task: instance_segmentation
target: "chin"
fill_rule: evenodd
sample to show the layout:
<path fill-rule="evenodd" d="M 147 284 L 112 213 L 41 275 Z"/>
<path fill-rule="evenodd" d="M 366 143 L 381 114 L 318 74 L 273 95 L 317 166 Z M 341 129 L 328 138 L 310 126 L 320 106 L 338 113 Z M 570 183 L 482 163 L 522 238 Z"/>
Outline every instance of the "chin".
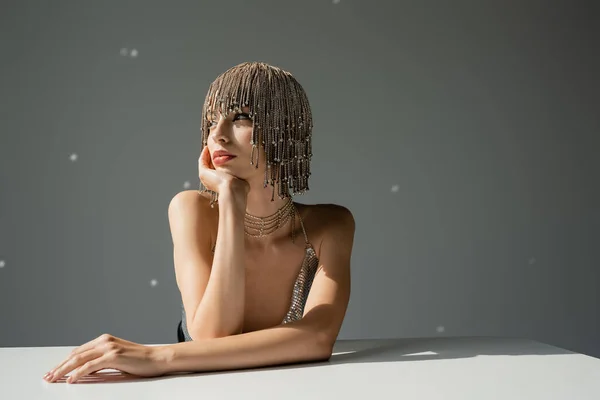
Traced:
<path fill-rule="evenodd" d="M 215 170 L 217 170 L 222 171 L 234 176 L 235 177 L 241 179 L 247 179 L 241 176 L 245 174 L 239 174 L 239 172 L 240 172 L 238 168 L 234 168 L 231 166 L 225 165 L 224 165 L 216 167 L 215 165 Z"/>
<path fill-rule="evenodd" d="M 235 168 L 234 168 L 230 165 L 222 165 L 218 166 L 215 166 L 215 169 L 218 170 L 223 170 L 229 172 L 227 173 L 231 173 L 237 169 Z"/>

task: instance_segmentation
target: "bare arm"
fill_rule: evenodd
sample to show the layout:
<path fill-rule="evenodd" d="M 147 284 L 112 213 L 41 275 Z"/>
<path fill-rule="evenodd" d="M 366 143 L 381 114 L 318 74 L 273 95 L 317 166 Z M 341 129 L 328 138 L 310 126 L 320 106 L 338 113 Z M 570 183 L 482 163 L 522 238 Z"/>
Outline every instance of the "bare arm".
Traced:
<path fill-rule="evenodd" d="M 179 343 L 155 347 L 155 361 L 160 364 L 164 374 L 180 372 L 196 372 L 239 369 L 302 362 L 326 360 L 331 357 L 332 350 L 315 330 L 304 319 L 271 328 L 245 333 L 238 335 L 205 340 Z"/>
<path fill-rule="evenodd" d="M 230 188 L 219 193 L 219 214 L 218 231 L 215 250 L 210 277 L 204 295 L 193 316 L 190 332 L 194 340 L 226 336 L 241 333 L 244 317 L 245 281 L 245 272 L 244 215 L 246 204 L 245 198 L 240 197 Z"/>
<path fill-rule="evenodd" d="M 325 210 L 323 217 L 328 219 L 328 230 L 320 245 L 320 265 L 314 279 L 301 320 L 267 329 L 225 337 L 153 347 L 153 358 L 165 373 L 211 371 L 257 367 L 329 359 L 344 318 L 350 295 L 350 261 L 355 227 L 353 216 L 347 209 L 335 206 Z"/>
<path fill-rule="evenodd" d="M 190 335 L 194 340 L 215 338 L 239 333 L 242 328 L 244 313 L 245 282 L 243 217 L 245 209 L 246 198 L 244 193 L 231 186 L 224 186 L 219 193 L 219 212 L 218 231 L 214 257 L 211 262 L 210 238 L 206 228 L 208 218 L 206 210 L 197 210 L 207 205 L 190 204 L 186 201 L 174 202 L 169 208 L 169 216 L 174 246 L 174 259 L 178 283 L 187 317 L 187 324 Z"/>

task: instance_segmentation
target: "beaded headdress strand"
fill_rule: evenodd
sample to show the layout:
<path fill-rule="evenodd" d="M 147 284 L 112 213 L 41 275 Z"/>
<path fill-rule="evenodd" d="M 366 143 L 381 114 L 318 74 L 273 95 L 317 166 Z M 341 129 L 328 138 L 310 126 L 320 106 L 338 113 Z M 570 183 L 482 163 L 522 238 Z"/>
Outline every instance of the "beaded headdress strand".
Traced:
<path fill-rule="evenodd" d="M 260 62 L 246 62 L 231 68 L 218 76 L 210 86 L 203 105 L 201 129 L 202 133 L 202 149 L 207 143 L 211 116 L 215 113 L 226 115 L 232 112 L 241 113 L 243 107 L 249 107 L 249 115 L 253 122 L 251 163 L 257 167 L 261 157 L 266 163 L 264 187 L 270 184 L 273 188 L 272 201 L 274 201 L 275 187 L 277 183 L 279 198 L 289 197 L 293 194 L 302 194 L 309 189 L 308 183 L 312 153 L 311 139 L 313 126 L 310 106 L 304 89 L 290 73 L 277 67 Z M 205 188 L 200 182 L 200 189 L 211 193 L 211 205 L 218 201 L 218 194 Z"/>

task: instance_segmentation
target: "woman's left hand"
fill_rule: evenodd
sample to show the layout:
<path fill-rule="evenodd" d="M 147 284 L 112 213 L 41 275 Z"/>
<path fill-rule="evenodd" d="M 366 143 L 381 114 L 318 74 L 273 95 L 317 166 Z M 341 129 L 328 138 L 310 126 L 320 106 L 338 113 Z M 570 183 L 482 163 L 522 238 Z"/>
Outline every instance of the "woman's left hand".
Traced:
<path fill-rule="evenodd" d="M 108 334 L 103 334 L 97 338 L 73 350 L 65 360 L 43 377 L 47 382 L 54 382 L 70 372 L 70 377 L 66 383 L 72 383 L 84 376 L 105 368 L 116 369 L 127 373 L 144 377 L 151 377 L 163 375 L 165 370 L 157 358 L 157 348 L 136 343 L 112 336 Z"/>

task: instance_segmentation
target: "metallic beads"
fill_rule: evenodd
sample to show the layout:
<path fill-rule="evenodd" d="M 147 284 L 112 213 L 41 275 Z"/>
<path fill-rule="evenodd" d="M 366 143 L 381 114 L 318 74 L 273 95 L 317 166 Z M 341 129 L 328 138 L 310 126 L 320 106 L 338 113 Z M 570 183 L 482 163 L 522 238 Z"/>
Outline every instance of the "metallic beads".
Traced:
<path fill-rule="evenodd" d="M 319 263 L 315 251 L 311 245 L 307 245 L 305 252 L 304 260 L 302 264 L 300 272 L 294 284 L 290 307 L 283 321 L 283 324 L 302 319 L 305 306 Z"/>
<path fill-rule="evenodd" d="M 294 205 L 291 196 L 286 203 L 273 214 L 266 217 L 260 217 L 252 215 L 246 212 L 244 218 L 244 231 L 247 236 L 258 238 L 262 238 L 267 236 L 278 230 L 278 229 L 286 224 L 294 214 Z"/>
<path fill-rule="evenodd" d="M 265 182 L 278 186 L 278 196 L 282 198 L 289 197 L 293 194 L 301 194 L 308 190 L 308 177 L 310 176 L 311 142 L 313 124 L 310 106 L 304 89 L 290 73 L 277 67 L 260 62 L 246 62 L 233 67 L 218 76 L 210 86 L 203 105 L 201 129 L 202 133 L 202 148 L 206 145 L 209 133 L 210 116 L 219 112 L 226 115 L 233 111 L 240 112 L 242 107 L 248 107 L 250 116 L 253 121 L 251 164 L 258 168 L 260 158 L 274 167 L 265 169 Z"/>

